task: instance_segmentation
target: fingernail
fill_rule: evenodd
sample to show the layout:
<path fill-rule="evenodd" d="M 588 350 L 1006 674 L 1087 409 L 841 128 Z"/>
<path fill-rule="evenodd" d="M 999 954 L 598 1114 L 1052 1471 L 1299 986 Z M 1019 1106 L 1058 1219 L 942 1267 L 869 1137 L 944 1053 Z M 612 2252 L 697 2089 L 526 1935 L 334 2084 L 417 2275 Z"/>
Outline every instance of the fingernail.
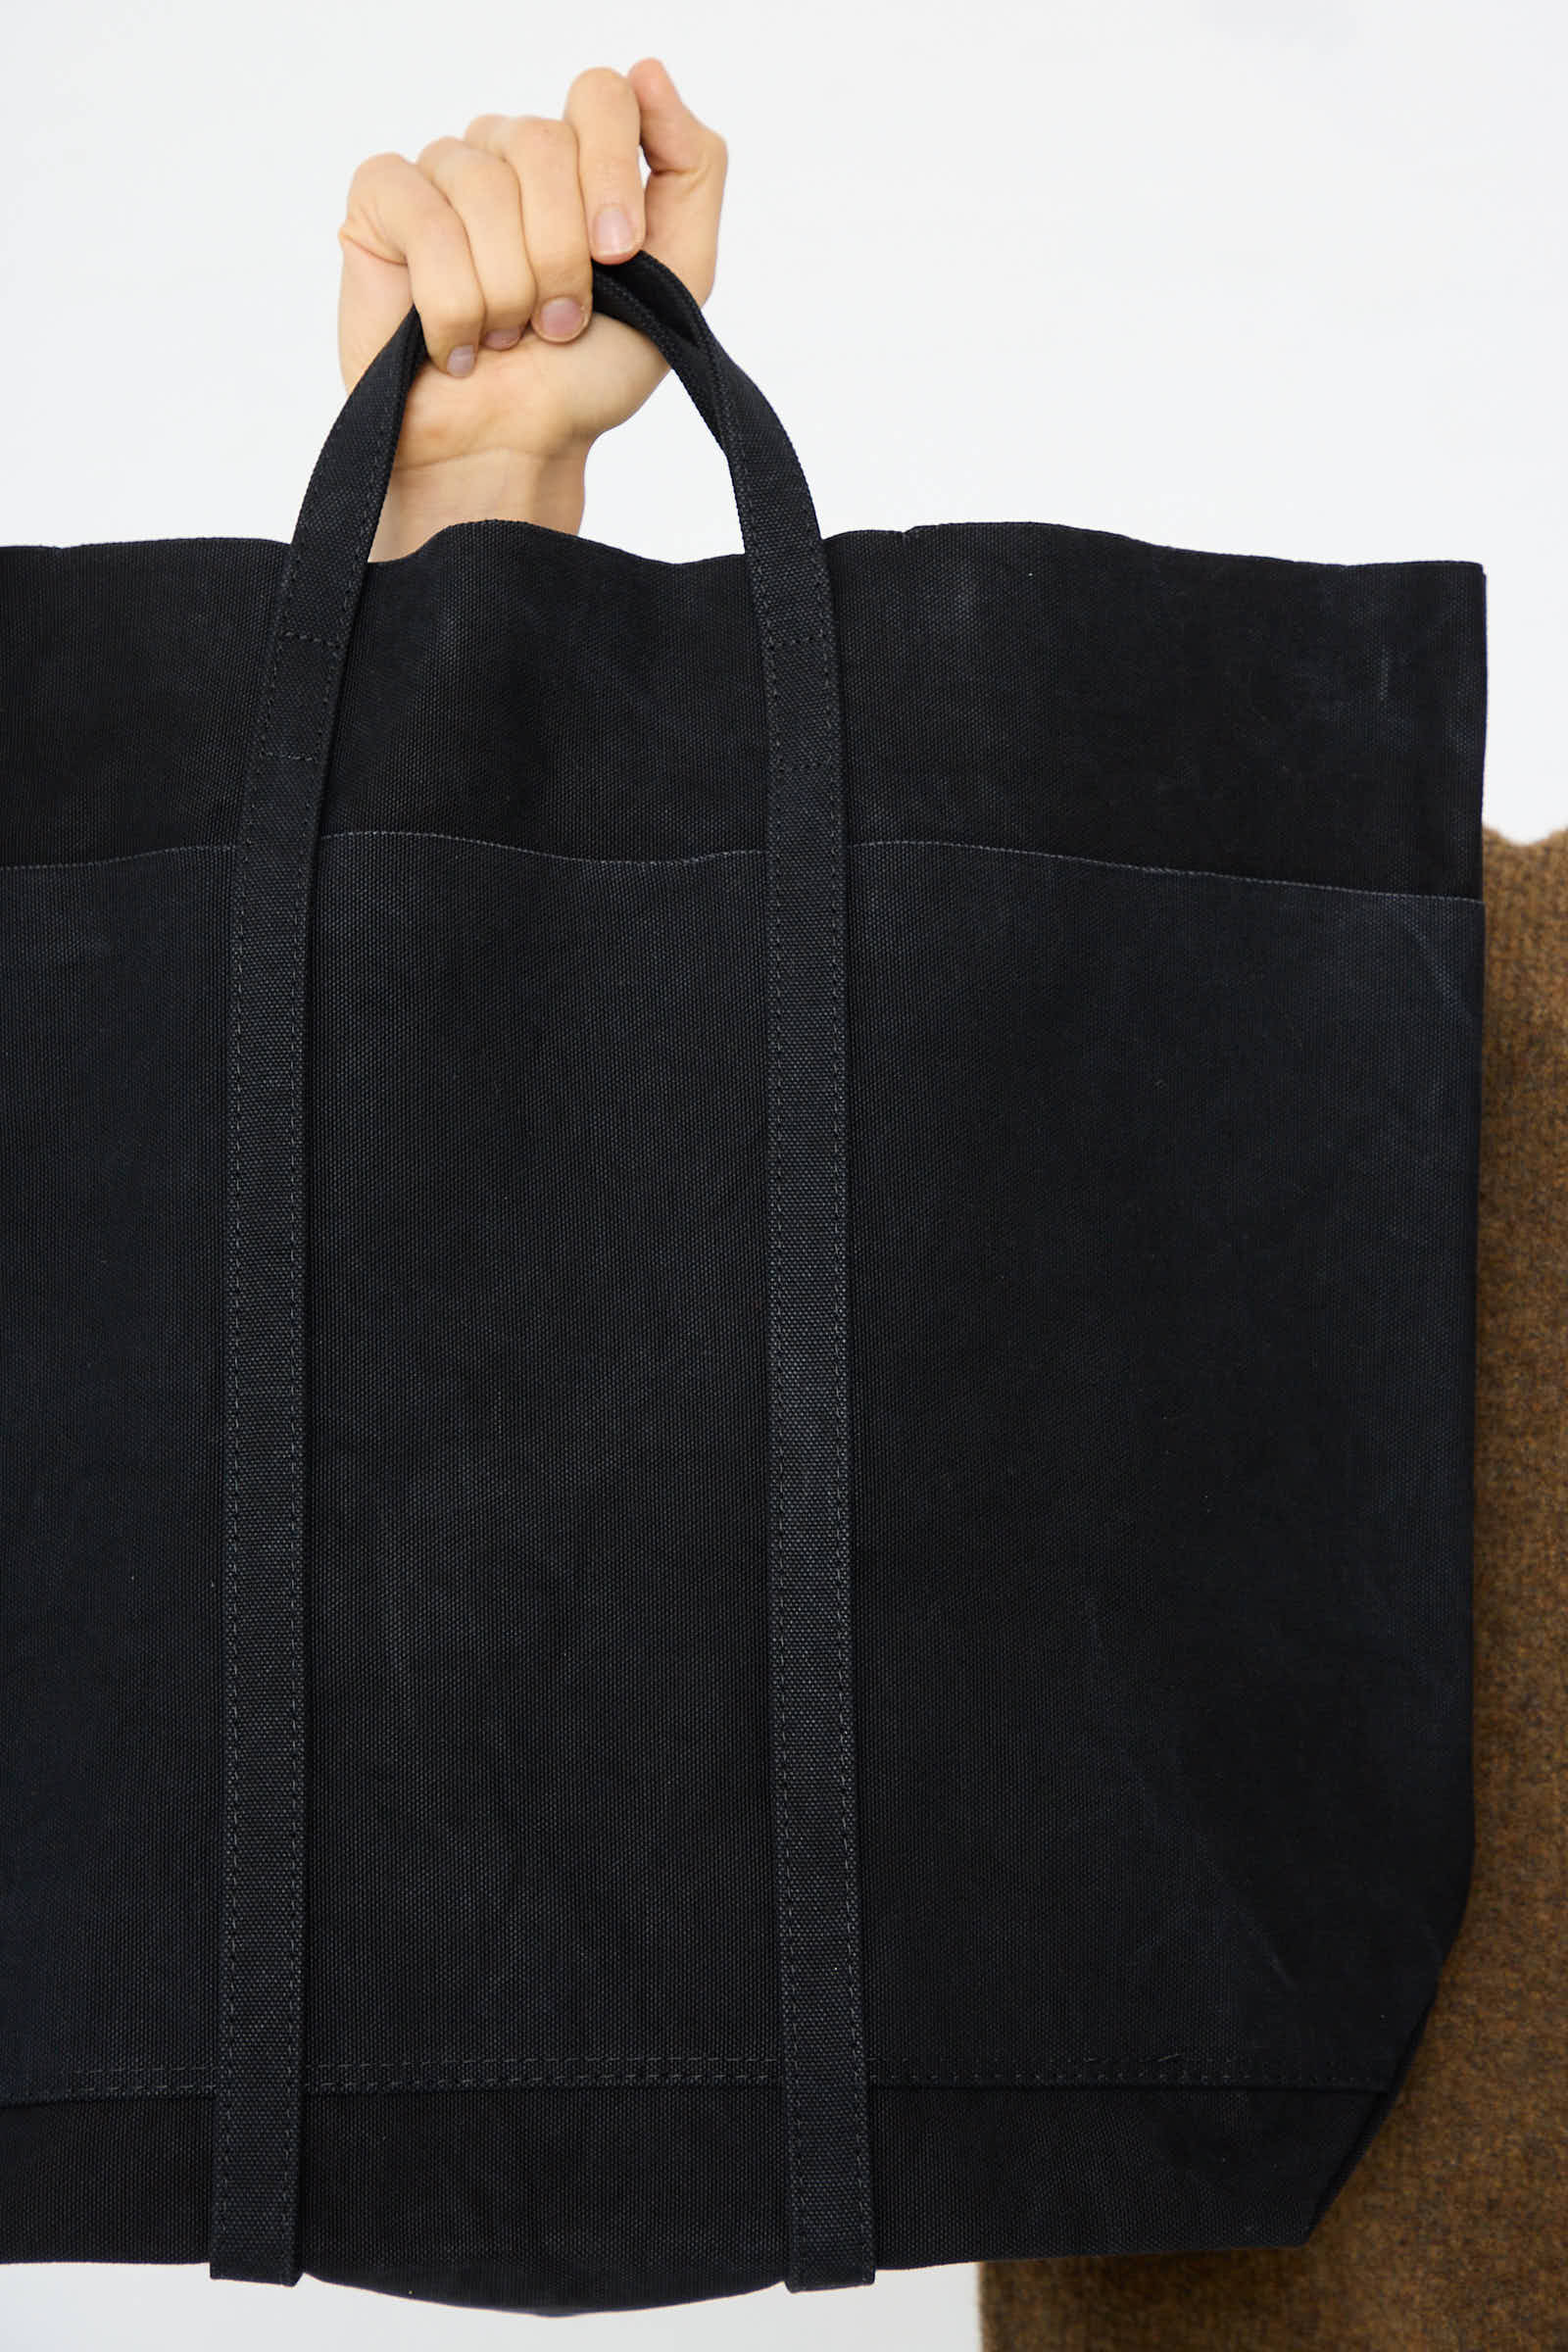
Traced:
<path fill-rule="evenodd" d="M 519 340 L 521 328 L 514 326 L 508 329 L 491 330 L 484 335 L 482 340 L 485 347 L 495 349 L 509 348 Z"/>
<path fill-rule="evenodd" d="M 464 376 L 472 371 L 475 364 L 475 347 L 471 345 L 457 346 L 451 353 L 447 365 L 448 372 L 458 376 Z"/>
<path fill-rule="evenodd" d="M 563 297 L 551 300 L 543 306 L 539 315 L 539 324 L 542 332 L 551 339 L 568 339 L 576 333 L 582 322 L 584 315 L 581 305 L 574 299 Z"/>
<path fill-rule="evenodd" d="M 618 204 L 601 208 L 595 218 L 593 234 L 595 246 L 602 252 L 622 253 L 634 244 L 634 231 L 628 215 Z"/>

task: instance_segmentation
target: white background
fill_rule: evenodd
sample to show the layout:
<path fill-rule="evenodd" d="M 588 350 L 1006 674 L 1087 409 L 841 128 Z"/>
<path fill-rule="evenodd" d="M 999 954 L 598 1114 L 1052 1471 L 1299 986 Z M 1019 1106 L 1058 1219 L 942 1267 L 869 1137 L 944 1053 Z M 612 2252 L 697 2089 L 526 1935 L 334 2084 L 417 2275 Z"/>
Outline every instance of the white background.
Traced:
<path fill-rule="evenodd" d="M 986 0 L 637 8 L 581 0 L 553 9 L 489 0 L 272 0 L 265 11 L 174 0 L 59 0 L 14 13 L 0 77 L 0 125 L 8 166 L 0 543 L 65 543 L 202 534 L 289 536 L 312 465 L 344 396 L 334 346 L 339 224 L 354 165 L 389 147 L 409 155 L 483 111 L 558 113 L 582 67 L 662 56 L 692 106 L 729 141 L 729 175 L 710 322 L 776 407 L 802 458 L 824 531 L 983 517 L 1061 520 L 1175 545 L 1335 561 L 1464 558 L 1487 567 L 1490 679 L 1486 822 L 1520 841 L 1568 825 L 1568 758 L 1558 700 L 1568 627 L 1564 403 L 1564 17 L 1541 0 Z M 284 2291 L 209 2280 L 204 2271 L 22 2265 L 0 2272 L 0 2341 L 17 2352 L 224 2346 L 434 2347 L 655 2345 L 973 2347 L 973 2270 L 884 2275 L 872 2288 L 555 2322 L 416 2306 L 308 2281 Z M 724 464 L 673 376 L 590 459 L 585 534 L 671 560 L 740 548 Z"/>

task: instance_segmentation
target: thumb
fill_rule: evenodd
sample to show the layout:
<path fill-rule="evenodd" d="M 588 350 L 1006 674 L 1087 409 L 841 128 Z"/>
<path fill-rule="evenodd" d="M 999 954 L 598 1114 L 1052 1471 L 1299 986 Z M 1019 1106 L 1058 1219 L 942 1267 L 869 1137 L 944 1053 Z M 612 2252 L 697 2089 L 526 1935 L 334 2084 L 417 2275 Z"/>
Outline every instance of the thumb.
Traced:
<path fill-rule="evenodd" d="M 718 226 L 728 161 L 725 140 L 686 106 L 662 61 L 647 57 L 630 68 L 626 76 L 637 98 L 641 116 L 640 142 L 651 172 L 644 191 L 646 232 L 642 244 L 678 276 L 700 304 L 708 300 L 715 274 Z"/>

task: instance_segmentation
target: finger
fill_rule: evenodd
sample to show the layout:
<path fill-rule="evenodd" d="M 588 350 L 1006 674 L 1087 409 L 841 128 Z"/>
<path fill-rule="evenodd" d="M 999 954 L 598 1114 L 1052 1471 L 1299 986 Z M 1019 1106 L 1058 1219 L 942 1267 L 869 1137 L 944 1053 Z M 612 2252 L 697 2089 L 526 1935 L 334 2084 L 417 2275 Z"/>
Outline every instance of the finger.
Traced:
<path fill-rule="evenodd" d="M 453 354 L 474 344 L 484 313 L 483 297 L 464 225 L 446 197 L 416 165 L 397 153 L 370 157 L 356 170 L 350 186 L 347 216 L 338 232 L 340 243 L 362 255 L 402 268 L 406 274 L 366 270 L 367 330 L 372 333 L 385 319 L 385 329 L 369 356 L 381 347 L 412 302 L 418 313 L 427 352 L 436 366 L 448 369 Z"/>
<path fill-rule="evenodd" d="M 467 140 L 448 136 L 431 141 L 419 154 L 418 167 L 448 201 L 466 232 L 480 298 L 479 315 L 469 320 L 466 343 L 470 350 L 480 339 L 497 349 L 517 341 L 535 304 L 535 288 L 525 245 L 518 179 L 504 159 Z"/>
<path fill-rule="evenodd" d="M 726 141 L 686 106 L 663 64 L 656 58 L 645 58 L 631 68 L 626 77 L 639 101 L 642 148 L 651 170 L 643 196 L 646 221 L 645 246 L 679 276 L 699 302 L 707 302 L 714 277 L 718 229 L 728 160 Z"/>
<path fill-rule="evenodd" d="M 573 128 L 577 141 L 580 201 L 593 258 L 609 264 L 625 258 L 643 245 L 645 219 L 639 153 L 642 110 L 630 79 L 609 68 L 593 68 L 580 73 L 570 85 L 563 117 Z"/>
<path fill-rule="evenodd" d="M 522 318 L 547 341 L 571 341 L 588 322 L 592 292 L 591 262 L 579 189 L 576 133 L 566 122 L 534 116 L 514 117 L 484 116 L 469 125 L 468 135 L 496 168 L 506 170 L 519 193 L 521 231 L 532 294 Z"/>

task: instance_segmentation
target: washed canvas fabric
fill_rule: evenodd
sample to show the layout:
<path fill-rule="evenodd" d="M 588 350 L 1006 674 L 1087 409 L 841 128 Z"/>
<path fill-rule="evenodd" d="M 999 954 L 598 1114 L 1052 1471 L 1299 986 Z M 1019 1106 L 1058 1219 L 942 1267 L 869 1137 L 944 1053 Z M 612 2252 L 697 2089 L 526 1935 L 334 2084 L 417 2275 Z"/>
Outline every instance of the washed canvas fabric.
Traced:
<path fill-rule="evenodd" d="M 1303 2247 L 982 2265 L 979 2285 L 984 2352 L 1540 2352 L 1568 2343 L 1568 828 L 1523 844 L 1484 827 L 1487 956 L 1479 1252 L 1474 1593 L 1476 1857 L 1471 1898 L 1419 2050 L 1382 2131 Z"/>
<path fill-rule="evenodd" d="M 0 2258 L 211 2261 L 218 2278 L 334 2279 L 396 2294 L 567 2315 L 986 2258 L 1298 2242 L 1377 2130 L 1427 2016 L 1470 1880 L 1470 1587 L 1486 579 L 1474 562 L 1298 563 L 1021 520 L 844 532 L 823 543 L 782 423 L 652 256 L 595 290 L 647 316 L 730 458 L 746 552 L 674 564 L 514 521 L 467 522 L 361 576 L 418 344 L 411 312 L 332 426 L 290 544 L 234 538 L 3 551 L 0 756 Z"/>

